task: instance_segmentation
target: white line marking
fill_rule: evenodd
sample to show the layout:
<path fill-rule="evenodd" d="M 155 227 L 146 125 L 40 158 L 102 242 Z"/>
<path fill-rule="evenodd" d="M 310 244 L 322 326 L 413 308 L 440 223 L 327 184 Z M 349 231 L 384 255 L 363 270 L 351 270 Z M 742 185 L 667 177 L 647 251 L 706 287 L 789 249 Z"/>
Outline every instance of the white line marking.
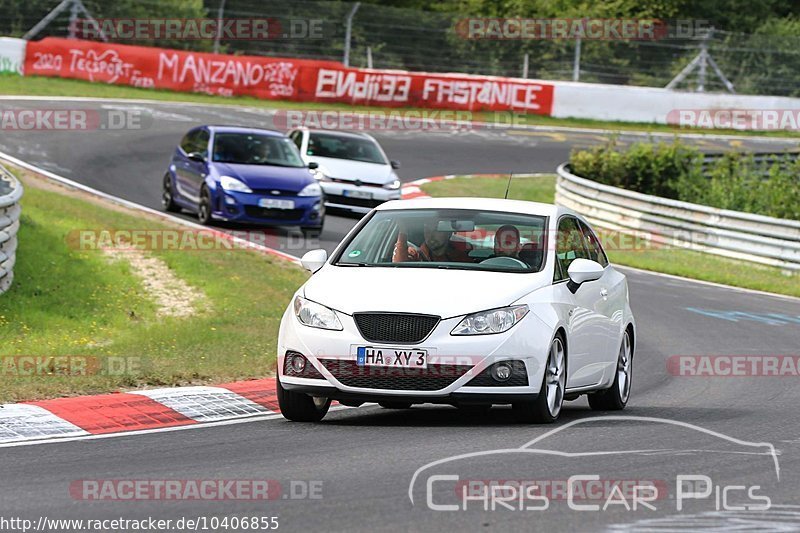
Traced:
<path fill-rule="evenodd" d="M 627 266 L 620 265 L 613 263 L 614 268 L 622 270 L 628 270 L 647 275 L 667 278 L 689 283 L 698 284 L 734 291 L 748 293 L 761 296 L 765 296 L 794 301 L 800 301 L 800 297 L 785 295 L 752 289 L 733 286 L 702 280 L 695 279 L 669 274 L 645 270 Z"/>

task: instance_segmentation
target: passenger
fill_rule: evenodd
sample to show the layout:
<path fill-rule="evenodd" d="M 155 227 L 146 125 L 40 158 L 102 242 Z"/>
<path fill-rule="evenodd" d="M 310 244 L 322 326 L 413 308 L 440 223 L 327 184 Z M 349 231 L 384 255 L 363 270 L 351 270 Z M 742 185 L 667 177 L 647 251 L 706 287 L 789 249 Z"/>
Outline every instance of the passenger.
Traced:
<path fill-rule="evenodd" d="M 438 231 L 438 220 L 427 220 L 424 225 L 424 242 L 417 248 L 408 245 L 407 234 L 403 229 L 399 232 L 391 262 L 427 261 L 472 263 L 473 261 L 469 254 L 470 247 L 468 243 L 458 243 L 451 240 L 454 231 Z"/>
<path fill-rule="evenodd" d="M 518 258 L 520 250 L 520 234 L 518 229 L 512 225 L 503 225 L 495 232 L 494 253 L 493 257 L 513 257 Z"/>

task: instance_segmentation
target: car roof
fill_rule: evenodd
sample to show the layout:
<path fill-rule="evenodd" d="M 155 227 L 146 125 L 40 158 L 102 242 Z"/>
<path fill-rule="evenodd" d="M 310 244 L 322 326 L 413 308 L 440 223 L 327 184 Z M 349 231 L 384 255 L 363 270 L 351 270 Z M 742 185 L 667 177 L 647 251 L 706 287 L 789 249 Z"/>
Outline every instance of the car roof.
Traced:
<path fill-rule="evenodd" d="M 205 127 L 214 132 L 235 133 L 255 133 L 279 137 L 285 137 L 284 133 L 279 131 L 267 129 L 251 127 L 216 125 L 207 125 Z"/>
<path fill-rule="evenodd" d="M 373 140 L 372 136 L 362 132 L 345 131 L 339 130 L 320 129 L 316 129 L 300 128 L 304 129 L 310 133 L 331 135 L 343 137 L 357 138 L 364 139 L 368 139 Z"/>
<path fill-rule="evenodd" d="M 445 198 L 425 198 L 387 201 L 376 208 L 376 211 L 410 209 L 461 209 L 481 211 L 495 211 L 551 217 L 555 218 L 563 214 L 576 214 L 570 210 L 563 207 L 550 204 L 517 200 L 513 200 L 490 198 L 479 198 L 471 197 L 465 198 L 453 197 Z"/>

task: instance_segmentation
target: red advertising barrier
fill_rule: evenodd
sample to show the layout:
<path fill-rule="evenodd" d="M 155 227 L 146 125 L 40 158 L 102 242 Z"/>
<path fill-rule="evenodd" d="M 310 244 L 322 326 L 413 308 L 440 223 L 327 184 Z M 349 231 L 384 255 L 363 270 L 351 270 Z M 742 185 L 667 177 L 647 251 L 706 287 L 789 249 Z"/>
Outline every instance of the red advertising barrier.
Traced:
<path fill-rule="evenodd" d="M 24 74 L 80 79 L 97 82 L 228 96 L 246 95 L 264 99 L 276 99 L 306 102 L 333 102 L 391 107 L 409 107 L 477 111 L 514 111 L 522 113 L 550 115 L 553 101 L 553 85 L 530 80 L 496 77 L 348 68 L 337 62 L 250 56 L 234 56 L 53 38 L 28 43 Z"/>

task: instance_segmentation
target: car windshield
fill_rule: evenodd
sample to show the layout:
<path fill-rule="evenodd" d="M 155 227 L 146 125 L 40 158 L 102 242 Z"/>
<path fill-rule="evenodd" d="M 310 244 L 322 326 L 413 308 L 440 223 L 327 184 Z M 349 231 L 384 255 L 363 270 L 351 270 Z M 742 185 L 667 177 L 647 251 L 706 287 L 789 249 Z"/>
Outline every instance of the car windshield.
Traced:
<path fill-rule="evenodd" d="M 305 166 L 297 149 L 290 139 L 281 136 L 252 133 L 221 132 L 215 134 L 214 139 L 213 162 L 253 165 L 268 165 L 290 167 L 301 167 Z"/>
<path fill-rule="evenodd" d="M 311 133 L 309 137 L 307 155 L 311 156 L 344 159 L 377 164 L 388 164 L 378 145 L 372 140 L 367 138 L 329 134 Z"/>
<path fill-rule="evenodd" d="M 486 211 L 441 209 L 399 210 L 377 211 L 344 247 L 335 264 L 341 266 L 374 266 L 412 268 L 443 268 L 513 272 L 538 272 L 543 268 L 545 260 L 547 217 Z"/>

